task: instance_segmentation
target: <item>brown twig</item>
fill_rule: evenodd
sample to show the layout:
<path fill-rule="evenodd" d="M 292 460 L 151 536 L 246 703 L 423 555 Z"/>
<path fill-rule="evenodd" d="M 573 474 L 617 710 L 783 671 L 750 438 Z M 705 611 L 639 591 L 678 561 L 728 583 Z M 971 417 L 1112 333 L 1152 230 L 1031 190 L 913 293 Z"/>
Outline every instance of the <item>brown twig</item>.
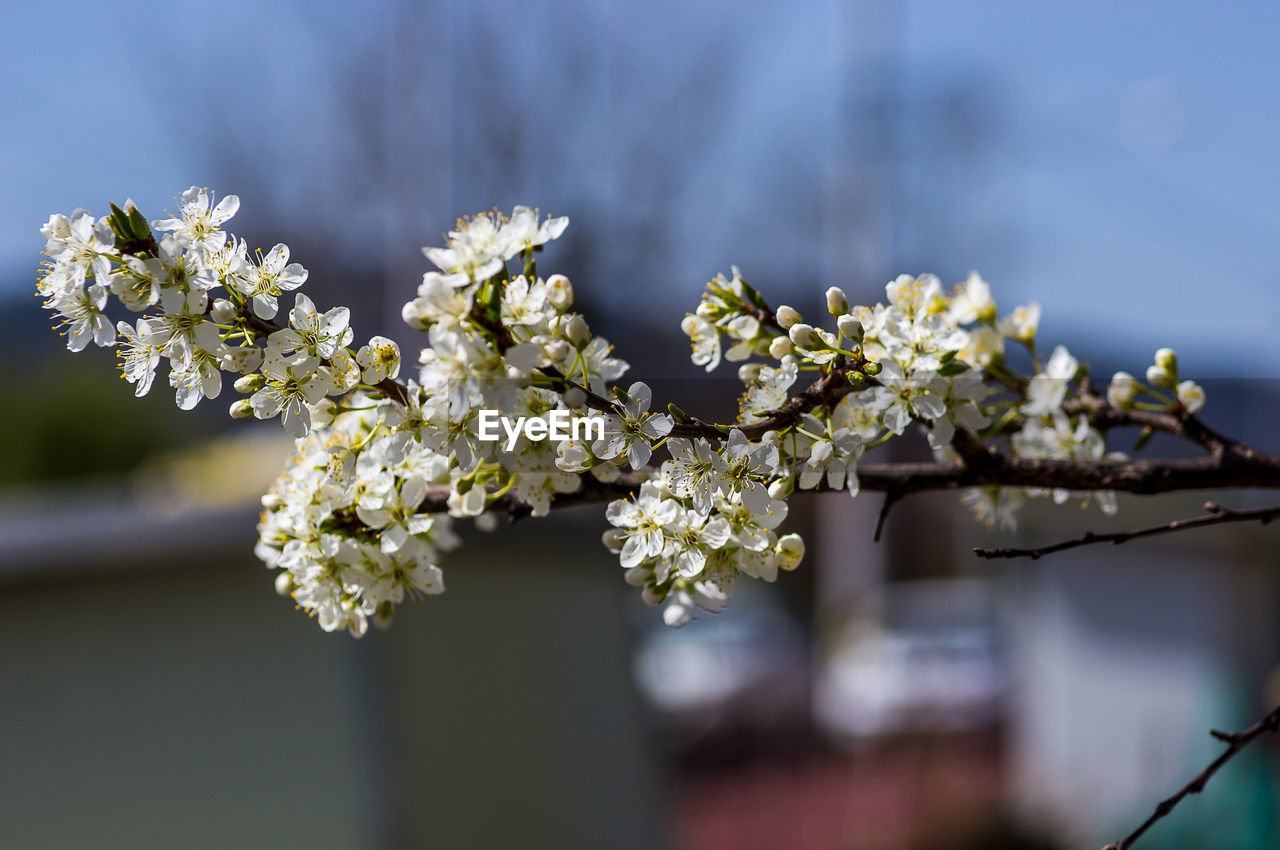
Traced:
<path fill-rule="evenodd" d="M 727 439 L 729 429 L 740 429 L 749 440 L 760 440 L 766 432 L 784 430 L 799 423 L 804 415 L 818 408 L 832 404 L 857 389 L 874 386 L 876 381 L 869 377 L 858 388 L 850 383 L 848 369 L 832 369 L 804 391 L 792 397 L 781 407 L 769 412 L 761 419 L 755 422 L 718 425 L 691 416 L 689 421 L 675 423 L 668 436 L 689 439 L 701 438 L 718 443 Z M 537 370 L 544 375 L 563 383 L 566 388 L 578 389 L 585 394 L 587 408 L 608 414 L 619 414 L 619 408 L 614 402 L 569 379 L 555 368 L 548 367 Z"/>
<path fill-rule="evenodd" d="M 1228 748 L 1178 791 L 1158 804 L 1152 814 L 1138 827 L 1122 840 L 1106 845 L 1102 850 L 1127 850 L 1155 823 L 1166 816 L 1188 795 L 1201 793 L 1210 778 L 1227 762 L 1251 742 L 1266 732 L 1280 732 L 1280 705 L 1264 718 L 1245 730 L 1233 733 L 1214 731 L 1209 733 L 1215 738 L 1228 744 Z"/>
<path fill-rule="evenodd" d="M 1212 454 L 1219 454 L 1231 448 L 1239 446 L 1238 442 L 1212 429 L 1195 416 L 1186 412 L 1131 410 L 1122 410 L 1109 405 L 1105 399 L 1092 392 L 1091 385 L 1082 385 L 1079 399 L 1066 401 L 1062 408 L 1069 416 L 1081 413 L 1088 415 L 1094 428 L 1104 432 L 1117 427 L 1134 426 L 1148 428 L 1196 443 Z"/>
<path fill-rule="evenodd" d="M 989 559 L 1027 557 L 1034 560 L 1049 554 L 1081 546 L 1102 543 L 1120 544 L 1134 539 L 1165 534 L 1213 525 L 1240 522 L 1260 522 L 1263 526 L 1280 517 L 1280 506 L 1253 510 L 1238 510 L 1225 507 L 1214 502 L 1207 502 L 1204 507 L 1207 513 L 1202 516 L 1177 520 L 1136 530 L 1101 534 L 1090 531 L 1080 537 L 1039 548 L 974 548 L 975 555 Z"/>
<path fill-rule="evenodd" d="M 895 504 L 902 498 L 901 492 L 897 490 L 887 490 L 876 523 L 873 536 L 873 542 L 879 542 L 890 511 Z"/>
<path fill-rule="evenodd" d="M 861 465 L 858 470 L 861 491 L 877 492 L 898 491 L 900 498 L 919 492 L 962 489 L 985 486 L 1006 486 L 1083 491 L 1112 490 L 1146 495 L 1191 490 L 1255 488 L 1280 490 L 1280 457 L 1257 452 L 1249 461 L 1229 453 L 1221 457 L 1162 460 L 1048 460 L 1009 457 L 992 453 L 990 466 L 978 470 L 961 462 L 908 462 Z M 447 510 L 448 487 L 441 487 L 430 490 L 422 510 L 440 511 Z M 602 500 L 592 496 L 600 491 L 594 490 L 584 494 L 558 495 L 552 506 Z M 623 495 L 639 490 L 639 482 L 625 474 L 612 487 Z M 494 509 L 505 509 L 508 505 L 500 500 Z"/>

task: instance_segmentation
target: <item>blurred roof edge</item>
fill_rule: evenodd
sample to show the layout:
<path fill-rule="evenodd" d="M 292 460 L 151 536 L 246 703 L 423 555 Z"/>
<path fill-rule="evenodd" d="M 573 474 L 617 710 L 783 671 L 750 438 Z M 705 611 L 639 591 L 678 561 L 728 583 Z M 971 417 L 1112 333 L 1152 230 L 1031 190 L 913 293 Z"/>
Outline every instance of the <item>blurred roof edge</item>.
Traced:
<path fill-rule="evenodd" d="M 0 492 L 0 583 L 68 577 L 74 575 L 209 564 L 214 559 L 232 556 L 245 557 L 252 551 L 258 506 L 250 503 L 232 506 L 167 509 L 146 506 L 130 496 L 127 479 L 98 481 L 81 487 L 38 489 L 22 488 Z"/>

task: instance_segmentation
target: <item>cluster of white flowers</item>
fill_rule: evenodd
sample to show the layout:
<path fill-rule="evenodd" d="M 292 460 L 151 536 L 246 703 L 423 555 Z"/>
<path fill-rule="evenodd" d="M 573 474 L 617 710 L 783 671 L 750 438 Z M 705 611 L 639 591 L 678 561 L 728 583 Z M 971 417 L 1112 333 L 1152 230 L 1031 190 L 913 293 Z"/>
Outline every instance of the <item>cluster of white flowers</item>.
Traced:
<path fill-rule="evenodd" d="M 716 613 L 726 605 L 740 574 L 773 582 L 779 569 L 794 570 L 804 555 L 804 542 L 797 534 L 778 536 L 775 529 L 787 515 L 787 504 L 763 492 L 764 509 L 757 511 L 743 503 L 744 488 L 734 486 L 734 472 L 724 456 L 699 439 L 696 449 L 685 441 L 671 448 L 677 459 L 665 461 L 656 477 L 642 484 L 636 497 L 610 503 L 606 515 L 613 528 L 604 534 L 605 546 L 619 555 L 628 583 L 641 588 L 645 602 L 664 605 L 664 621 L 671 626 L 684 625 L 693 615 L 696 606 Z M 743 454 L 748 443 L 736 429 L 733 438 L 741 482 L 753 480 L 750 467 L 767 459 Z"/>
<path fill-rule="evenodd" d="M 437 555 L 458 545 L 447 516 L 420 511 L 432 482 L 448 478 L 448 457 L 411 438 L 410 432 L 386 426 L 405 422 L 403 407 L 389 399 L 375 402 L 358 392 L 347 399 L 348 408 L 336 415 L 330 425 L 299 440 L 295 454 L 265 497 L 256 553 L 271 568 L 278 569 L 277 590 L 290 595 L 328 631 L 345 628 L 358 637 L 366 631 L 370 617 L 385 624 L 405 597 L 439 594 L 445 589 Z"/>
<path fill-rule="evenodd" d="M 1079 404 L 1081 367 L 1064 347 L 1058 347 L 1042 367 L 1035 350 L 1041 308 L 1033 302 L 1000 317 L 989 286 L 976 272 L 947 292 L 935 275 L 901 276 L 885 285 L 886 302 L 854 307 L 838 286 L 827 289 L 827 305 L 834 330 L 807 324 L 793 307 L 778 307 L 772 328 L 759 319 L 767 312 L 763 301 L 734 268 L 732 276 L 711 281 L 696 312 L 686 317 L 682 326 L 692 343 L 692 361 L 711 370 L 721 361 L 724 339 L 734 344 L 723 356 L 727 360 L 762 359 L 739 367 L 739 377 L 747 387 L 740 404 L 742 423 L 766 423 L 789 399 L 800 372 L 811 371 L 824 376 L 841 367 L 848 382 L 798 419 L 762 436 L 778 446 L 781 454 L 775 480 L 788 479 L 789 487 L 858 490 L 857 463 L 862 454 L 919 424 L 939 460 L 956 459 L 952 442 L 961 430 L 988 444 L 1005 439 L 1012 456 L 1056 460 L 1122 459 L 1124 454 L 1106 451 L 1105 439 Z M 1131 410 L 1140 391 L 1152 398 L 1146 409 L 1195 413 L 1203 405 L 1204 391 L 1192 381 L 1179 381 L 1174 352 L 1162 348 L 1148 374 L 1148 388 L 1126 373 L 1117 373 L 1105 401 L 1118 411 Z M 961 498 L 983 524 L 1010 529 L 1016 526 L 1016 511 L 1030 497 L 1050 495 L 1061 504 L 1070 492 L 984 486 L 966 491 Z M 1005 358 L 1009 342 L 1024 348 L 1034 370 L 1029 378 L 1020 376 Z M 1117 506 L 1113 492 L 1084 493 L 1110 514 Z M 1174 399 L 1159 390 L 1173 390 Z"/>
<path fill-rule="evenodd" d="M 48 259 L 36 288 L 66 328 L 67 344 L 72 351 L 82 351 L 91 340 L 99 346 L 119 348 L 122 375 L 141 397 L 150 391 L 161 359 L 167 359 L 177 405 L 185 410 L 221 395 L 223 371 L 240 375 L 235 388 L 254 395 L 233 405 L 232 416 L 269 419 L 282 414 L 283 427 L 295 438 L 309 432 L 312 412 L 328 396 L 344 395 L 362 382 L 361 363 L 377 361 L 376 368 L 364 368 L 364 380 L 398 370 L 399 355 L 393 343 L 377 336 L 356 354 L 345 347 L 353 340 L 347 307 L 334 308 L 321 316 L 307 296 L 298 293 L 285 328 L 269 323 L 278 311 L 278 296 L 305 283 L 308 271 L 289 260 L 289 247 L 279 243 L 264 256 L 251 255 L 246 244 L 222 228 L 239 208 L 239 197 L 229 194 L 215 205 L 209 191 L 193 187 L 181 194 L 178 216 L 148 222 L 131 202 L 100 219 L 78 209 L 71 216 L 53 215 L 42 229 Z M 135 322 L 109 321 L 106 304 L 112 295 L 131 313 L 142 314 Z"/>
<path fill-rule="evenodd" d="M 463 517 L 491 527 L 497 510 L 543 516 L 563 494 L 632 492 L 608 504 L 605 541 L 647 603 L 663 606 L 667 624 L 683 625 L 699 610 L 720 611 L 741 576 L 769 581 L 800 564 L 806 547 L 799 535 L 778 533 L 795 490 L 859 491 L 859 463 L 865 453 L 918 426 L 939 459 L 955 458 L 959 439 L 987 446 L 1004 443 L 1013 457 L 1056 460 L 1112 458 L 1090 415 L 1098 406 L 1195 413 L 1205 397 L 1196 383 L 1179 379 L 1174 352 L 1162 348 L 1144 383 L 1118 372 L 1102 399 L 1086 395 L 1080 364 L 1061 346 L 1041 365 L 1035 346 L 1041 311 L 1033 303 L 1000 317 L 988 285 L 975 273 L 948 293 L 933 275 L 902 276 L 887 284 L 885 302 L 855 307 L 838 287 L 827 289 L 828 327 L 806 323 L 793 307 L 772 310 L 736 269 L 711 281 L 696 311 L 683 319 L 694 362 L 710 371 L 724 361 L 735 362 L 744 385 L 737 424 L 709 425 L 675 408 L 655 411 L 649 386 L 616 384 L 629 368 L 573 309 L 574 289 L 565 275 L 538 276 L 536 257 L 569 223 L 525 207 L 460 220 L 443 247 L 423 249 L 433 265 L 402 312 L 406 325 L 426 335 L 413 379 L 400 381 L 400 348 L 381 336 L 354 350 L 349 308 L 322 310 L 298 291 L 282 322 L 280 299 L 309 278 L 284 244 L 258 255 L 223 228 L 240 204 L 194 187 L 181 195 L 178 215 L 149 223 L 131 202 L 100 219 L 84 211 L 53 216 L 43 228 L 48 258 L 37 289 L 65 328 L 69 349 L 119 345 L 122 374 L 140 396 L 149 391 L 162 357 L 182 409 L 221 394 L 223 371 L 237 375 L 233 417 L 275 418 L 298 441 L 294 457 L 264 499 L 257 554 L 278 574 L 277 587 L 328 629 L 363 634 L 370 623 L 387 623 L 403 600 L 443 592 L 440 555 L 458 545 L 450 522 Z M 1067 492 L 983 486 L 961 498 L 987 525 L 1014 526 L 1017 508 L 1031 495 L 1067 500 Z M 494 414 L 547 426 L 511 433 L 508 445 L 487 437 L 481 421 Z M 560 433 L 550 425 L 569 413 L 603 418 L 603 432 L 588 438 Z M 1024 378 L 1005 359 L 1009 344 L 1021 346 L 1032 369 Z M 112 324 L 105 314 L 112 294 L 137 320 Z M 1090 493 L 1108 511 L 1115 509 L 1112 493 Z M 806 371 L 816 380 L 802 392 L 795 388 Z"/>

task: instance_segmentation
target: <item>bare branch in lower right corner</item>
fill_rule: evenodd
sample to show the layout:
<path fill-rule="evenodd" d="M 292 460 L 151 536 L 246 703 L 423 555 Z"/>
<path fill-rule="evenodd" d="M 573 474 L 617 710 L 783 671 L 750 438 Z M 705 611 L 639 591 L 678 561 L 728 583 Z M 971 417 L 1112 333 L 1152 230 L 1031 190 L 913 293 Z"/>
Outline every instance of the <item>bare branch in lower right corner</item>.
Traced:
<path fill-rule="evenodd" d="M 1245 730 L 1231 733 L 1211 731 L 1213 737 L 1228 744 L 1228 748 L 1185 785 L 1174 794 L 1158 803 L 1153 812 L 1142 824 L 1122 840 L 1106 845 L 1102 850 L 1127 850 L 1155 823 L 1166 816 L 1188 795 L 1201 793 L 1210 778 L 1227 762 L 1251 742 L 1266 732 L 1280 732 L 1280 707 L 1276 707 L 1264 718 Z"/>
<path fill-rule="evenodd" d="M 1214 502 L 1206 502 L 1205 507 L 1206 514 L 1196 517 L 1176 520 L 1162 524 L 1131 531 L 1104 533 L 1087 532 L 1080 537 L 1037 548 L 974 548 L 975 555 L 989 559 L 1027 557 L 1034 560 L 1049 554 L 1081 546 L 1102 543 L 1120 544 L 1134 539 L 1171 533 L 1214 525 L 1241 522 L 1258 522 L 1264 525 L 1280 517 L 1280 506 L 1248 510 L 1231 509 Z"/>

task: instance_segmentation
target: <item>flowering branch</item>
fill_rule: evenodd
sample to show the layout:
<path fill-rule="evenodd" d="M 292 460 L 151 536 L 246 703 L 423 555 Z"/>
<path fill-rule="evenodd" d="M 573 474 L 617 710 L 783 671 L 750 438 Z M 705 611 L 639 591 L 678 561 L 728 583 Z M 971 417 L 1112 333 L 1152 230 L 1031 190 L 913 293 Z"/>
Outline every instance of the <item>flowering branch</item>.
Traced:
<path fill-rule="evenodd" d="M 664 621 L 679 626 L 700 610 L 720 611 L 741 577 L 772 581 L 804 557 L 802 538 L 779 531 L 796 490 L 886 493 L 873 536 L 878 538 L 893 504 L 918 491 L 955 489 L 983 523 L 1009 527 L 1028 497 L 1085 498 L 1112 513 L 1117 491 L 1151 494 L 1189 489 L 1280 488 L 1280 459 L 1216 433 L 1193 415 L 1205 404 L 1201 387 L 1180 377 L 1175 353 L 1161 348 L 1142 382 L 1122 371 L 1102 391 L 1061 345 L 1043 362 L 1036 347 L 1040 310 L 1034 303 L 1001 316 L 987 284 L 975 274 L 948 292 L 934 276 L 900 276 L 885 287 L 886 303 L 854 306 L 837 286 L 826 290 L 828 327 L 808 323 L 790 306 L 773 307 L 735 270 L 708 283 L 699 305 L 681 321 L 696 363 L 711 371 L 724 361 L 736 363 L 744 390 L 734 424 L 716 424 L 672 406 L 655 411 L 647 385 L 618 383 L 629 367 L 573 308 L 574 289 L 564 275 L 539 276 L 538 257 L 569 223 L 525 208 L 460 220 L 443 247 L 423 249 L 433 265 L 402 312 L 406 324 L 425 335 L 414 376 L 401 381 L 400 348 L 382 336 L 354 349 L 349 308 L 318 309 L 302 292 L 279 319 L 280 299 L 305 284 L 309 274 L 281 243 L 262 255 L 223 229 L 240 204 L 193 187 L 181 195 L 178 215 L 150 222 L 132 205 L 99 219 L 82 210 L 51 217 L 43 228 L 48 258 L 37 288 L 67 330 L 69 349 L 119 345 L 122 373 L 140 395 L 149 392 L 162 361 L 180 408 L 220 396 L 223 372 L 235 373 L 234 418 L 274 419 L 297 441 L 295 456 L 265 497 L 257 553 L 278 575 L 277 586 L 328 629 L 363 634 L 369 622 L 385 625 L 406 596 L 442 593 L 441 555 L 459 545 L 451 523 L 466 518 L 491 528 L 496 517 L 542 516 L 563 505 L 608 501 L 605 542 L 647 602 L 664 606 Z M 1193 459 L 1132 459 L 1106 448 L 1110 431 L 1130 426 L 1142 429 L 1138 447 L 1157 431 L 1193 443 L 1207 454 Z M 933 462 L 875 463 L 862 455 L 909 432 L 924 431 Z M 133 323 L 106 319 L 108 298 L 141 317 Z M 488 424 L 501 418 L 506 437 L 496 438 Z M 803 372 L 813 373 L 807 387 L 795 390 Z M 556 427 L 576 417 L 572 434 Z"/>
<path fill-rule="evenodd" d="M 1209 779 L 1224 765 L 1254 740 L 1265 733 L 1280 731 L 1280 706 L 1264 718 L 1241 732 L 1222 732 L 1214 730 L 1209 733 L 1216 739 L 1228 744 L 1227 749 L 1174 794 L 1158 803 L 1153 813 L 1138 827 L 1122 840 L 1106 845 L 1102 850 L 1127 850 L 1155 823 L 1166 816 L 1188 795 L 1201 793 Z"/>
<path fill-rule="evenodd" d="M 956 490 L 981 523 L 1012 529 L 1020 506 L 1030 498 L 1084 499 L 1113 514 L 1118 491 L 1147 495 L 1189 490 L 1280 487 L 1280 458 L 1219 433 L 1197 418 L 1206 394 L 1194 381 L 1181 379 L 1175 352 L 1160 348 L 1142 380 L 1118 371 L 1103 390 L 1062 345 L 1043 361 L 1036 345 L 1041 309 L 1033 303 L 1000 315 L 989 287 L 976 273 L 947 291 L 933 275 L 901 276 L 885 285 L 885 302 L 854 306 L 837 286 L 826 290 L 827 327 L 808 323 L 790 306 L 773 309 L 736 269 L 709 282 L 697 307 L 680 321 L 696 363 L 710 372 L 728 360 L 744 387 L 735 424 L 707 422 L 672 405 L 654 412 L 648 385 L 618 383 L 629 367 L 573 308 L 574 288 L 564 275 L 539 276 L 537 257 L 569 224 L 526 207 L 460 220 L 443 247 L 422 249 L 433 266 L 401 313 L 407 325 L 425 335 L 414 376 L 402 382 L 400 346 L 379 335 L 355 349 L 348 307 L 321 311 L 299 291 L 285 321 L 276 321 L 282 297 L 305 284 L 309 274 L 280 243 L 263 255 L 224 229 L 240 202 L 193 187 L 181 195 L 178 215 L 149 222 L 132 203 L 98 219 L 84 210 L 51 217 L 42 229 L 47 257 L 37 288 L 65 330 L 69 350 L 118 346 L 122 374 L 140 396 L 149 392 L 163 360 L 180 409 L 220 396 L 223 372 L 236 375 L 232 417 L 275 420 L 296 440 L 294 456 L 264 498 L 256 553 L 276 574 L 276 587 L 328 630 L 364 635 L 370 623 L 387 626 L 405 598 L 443 593 L 442 555 L 460 545 L 451 523 L 471 519 L 482 529 L 571 505 L 606 502 L 604 546 L 617 555 L 625 578 L 671 627 L 724 608 L 741 578 L 771 581 L 803 561 L 805 541 L 780 529 L 796 490 L 886 493 L 873 534 L 878 540 L 892 506 L 917 491 Z M 1092 543 L 1117 542 L 1216 524 L 1275 520 L 1280 507 L 1237 511 L 1209 502 L 1206 515 L 1133 531 L 1095 534 L 1037 549 L 979 549 L 982 557 L 1032 557 Z M 1113 850 L 1124 850 L 1254 738 L 1280 727 L 1280 708 L 1244 733 L 1213 733 L 1230 747 Z M 1191 459 L 1135 459 L 1107 448 L 1109 434 L 1124 426 L 1140 428 L 1135 454 L 1158 432 L 1192 443 L 1206 453 Z M 934 457 L 931 462 L 863 463 L 863 455 L 920 431 Z M 108 320 L 110 298 L 137 321 Z M 506 438 L 494 439 L 486 424 L 500 417 Z M 807 388 L 793 392 L 802 372 L 814 373 Z"/>
<path fill-rule="evenodd" d="M 1204 507 L 1207 513 L 1197 517 L 1177 520 L 1136 530 L 1111 533 L 1101 533 L 1087 532 L 1081 537 L 1038 548 L 975 548 L 974 553 L 981 557 L 989 559 L 1027 557 L 1036 560 L 1045 555 L 1081 546 L 1102 543 L 1120 544 L 1134 539 L 1165 534 L 1213 525 L 1241 522 L 1260 522 L 1263 526 L 1280 517 L 1280 506 L 1253 510 L 1239 510 L 1228 508 L 1214 502 L 1206 502 Z"/>

